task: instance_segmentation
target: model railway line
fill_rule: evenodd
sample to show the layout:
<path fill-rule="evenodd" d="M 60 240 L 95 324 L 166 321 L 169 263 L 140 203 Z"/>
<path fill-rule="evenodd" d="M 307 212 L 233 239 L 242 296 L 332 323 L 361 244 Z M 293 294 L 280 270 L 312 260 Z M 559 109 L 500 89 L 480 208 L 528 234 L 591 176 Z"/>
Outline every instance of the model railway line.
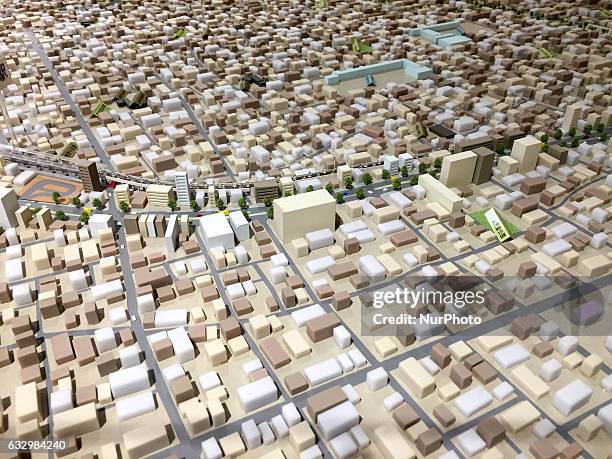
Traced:
<path fill-rule="evenodd" d="M 78 168 L 70 158 L 43 153 L 34 152 L 21 148 L 0 144 L 0 155 L 12 162 L 44 172 L 79 178 Z M 110 170 L 105 166 L 98 163 L 98 169 L 101 177 L 108 183 L 114 182 L 128 185 L 135 189 L 143 189 L 152 184 L 162 184 L 174 186 L 174 183 L 156 178 L 145 178 L 122 173 L 117 171 Z M 233 189 L 242 188 L 245 193 L 249 193 L 255 182 L 243 183 L 224 184 L 220 183 L 214 185 L 215 189 Z M 331 175 L 336 173 L 336 168 L 310 173 L 296 179 L 296 181 L 303 180 Z M 202 185 L 192 180 L 190 184 L 193 189 L 208 190 L 209 185 Z M 362 169 L 378 165 L 381 162 L 370 162 L 354 166 L 354 168 Z"/>

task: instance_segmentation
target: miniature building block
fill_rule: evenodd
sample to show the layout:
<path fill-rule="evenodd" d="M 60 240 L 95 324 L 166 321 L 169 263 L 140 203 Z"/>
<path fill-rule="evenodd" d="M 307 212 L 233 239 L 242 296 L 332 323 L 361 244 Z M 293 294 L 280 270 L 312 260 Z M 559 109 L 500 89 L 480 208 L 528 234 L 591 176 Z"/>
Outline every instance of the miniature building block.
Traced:
<path fill-rule="evenodd" d="M 289 437 L 292 445 L 296 451 L 301 452 L 315 444 L 315 435 L 307 421 L 303 421 L 289 428 Z"/>
<path fill-rule="evenodd" d="M 318 190 L 305 194 L 284 197 L 274 200 L 274 213 L 275 217 L 274 221 L 275 229 L 280 238 L 283 242 L 287 242 L 303 236 L 308 232 L 321 230 L 326 228 L 332 231 L 334 230 L 335 212 L 335 200 L 324 190 Z"/>
<path fill-rule="evenodd" d="M 532 404 L 527 401 L 523 401 L 518 403 L 501 413 L 499 419 L 501 423 L 505 426 L 506 430 L 514 434 L 533 424 L 540 417 L 540 413 Z"/>
<path fill-rule="evenodd" d="M 451 381 L 455 383 L 460 389 L 464 389 L 470 385 L 472 381 L 472 375 L 470 371 L 463 364 L 459 363 L 454 365 L 451 369 L 450 376 Z"/>
<path fill-rule="evenodd" d="M 238 395 L 241 405 L 245 411 L 249 412 L 273 402 L 277 400 L 277 389 L 272 379 L 268 376 L 242 386 L 238 387 Z"/>
<path fill-rule="evenodd" d="M 441 399 L 447 402 L 451 400 L 460 394 L 460 389 L 452 382 L 448 382 L 450 383 L 438 387 L 438 394 Z"/>
<path fill-rule="evenodd" d="M 270 337 L 260 343 L 260 347 L 263 353 L 271 364 L 274 369 L 279 368 L 290 363 L 291 359 L 290 357 L 275 337 Z"/>
<path fill-rule="evenodd" d="M 600 369 L 603 362 L 602 358 L 595 354 L 592 354 L 583 360 L 580 368 L 580 372 L 585 376 L 589 378 L 593 378 Z"/>
<path fill-rule="evenodd" d="M 484 361 L 472 367 L 472 373 L 475 378 L 483 384 L 487 384 L 493 381 L 497 376 L 497 372 L 488 362 Z"/>
<path fill-rule="evenodd" d="M 576 435 L 581 439 L 586 442 L 593 440 L 597 435 L 601 429 L 603 423 L 593 414 L 592 414 L 581 421 L 576 429 Z"/>
<path fill-rule="evenodd" d="M 217 339 L 218 340 L 209 341 L 204 344 L 204 349 L 209 360 L 212 365 L 216 366 L 226 362 L 228 357 L 227 352 L 225 347 L 221 341 Z"/>
<path fill-rule="evenodd" d="M 449 409 L 445 405 L 441 404 L 436 406 L 433 411 L 433 415 L 440 423 L 443 427 L 447 428 L 452 425 L 456 421 L 455 417 Z"/>
<path fill-rule="evenodd" d="M 442 159 L 442 166 L 440 174 L 440 182 L 448 187 L 460 187 L 472 182 L 475 168 L 477 163 L 478 155 L 471 151 L 466 151 L 447 156 Z"/>
<path fill-rule="evenodd" d="M 402 378 L 412 389 L 418 397 L 422 398 L 432 393 L 435 389 L 436 384 L 434 379 L 412 356 L 399 364 L 400 373 Z"/>
<path fill-rule="evenodd" d="M 295 395 L 304 391 L 308 388 L 308 383 L 304 377 L 301 373 L 294 373 L 284 378 L 285 387 L 286 385 L 288 391 L 291 395 Z"/>
<path fill-rule="evenodd" d="M 377 428 L 374 432 L 374 442 L 385 457 L 394 458 L 399 458 L 398 452 L 401 451 L 401 457 L 405 457 L 407 459 L 414 459 L 416 456 L 412 447 L 399 430 L 394 425 L 385 425 Z"/>
<path fill-rule="evenodd" d="M 481 386 L 477 386 L 467 391 L 454 399 L 454 405 L 464 417 L 470 417 L 475 413 L 482 409 L 492 402 L 492 398 L 488 391 Z"/>
<path fill-rule="evenodd" d="M 71 436 L 79 436 L 91 432 L 100 427 L 94 402 L 74 408 L 58 413 L 54 417 L 53 433 L 60 438 L 65 438 Z"/>
<path fill-rule="evenodd" d="M 169 441 L 165 426 L 161 425 L 157 425 L 153 427 L 149 426 L 138 427 L 123 434 L 123 442 L 129 458 L 133 458 L 142 457 L 169 446 Z"/>
<path fill-rule="evenodd" d="M 439 449 L 442 444 L 442 436 L 438 430 L 432 427 L 419 435 L 417 438 L 416 445 L 419 452 L 424 455 L 428 455 Z"/>
<path fill-rule="evenodd" d="M 506 430 L 502 424 L 494 417 L 489 417 L 479 422 L 476 431 L 481 438 L 485 441 L 487 448 L 491 448 L 500 443 L 505 437 Z"/>
<path fill-rule="evenodd" d="M 235 317 L 230 317 L 220 322 L 220 328 L 221 334 L 226 341 L 241 335 L 242 331 L 240 325 Z"/>

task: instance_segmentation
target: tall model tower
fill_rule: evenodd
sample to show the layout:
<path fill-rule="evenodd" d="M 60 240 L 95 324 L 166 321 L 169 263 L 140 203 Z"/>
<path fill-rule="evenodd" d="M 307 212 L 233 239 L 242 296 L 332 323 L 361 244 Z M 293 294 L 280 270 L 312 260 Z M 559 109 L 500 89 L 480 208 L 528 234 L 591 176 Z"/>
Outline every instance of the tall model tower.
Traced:
<path fill-rule="evenodd" d="M 177 199 L 178 204 L 182 207 L 189 207 L 190 203 L 190 193 L 188 177 L 186 172 L 177 172 L 175 176 L 175 183 Z"/>
<path fill-rule="evenodd" d="M 561 128 L 563 132 L 567 133 L 571 128 L 575 128 L 580 117 L 581 110 L 581 106 L 578 104 L 574 104 L 567 107 L 563 120 Z"/>
<path fill-rule="evenodd" d="M 16 227 L 18 223 L 16 213 L 19 208 L 16 192 L 11 188 L 0 188 L 0 227 L 6 229 Z"/>

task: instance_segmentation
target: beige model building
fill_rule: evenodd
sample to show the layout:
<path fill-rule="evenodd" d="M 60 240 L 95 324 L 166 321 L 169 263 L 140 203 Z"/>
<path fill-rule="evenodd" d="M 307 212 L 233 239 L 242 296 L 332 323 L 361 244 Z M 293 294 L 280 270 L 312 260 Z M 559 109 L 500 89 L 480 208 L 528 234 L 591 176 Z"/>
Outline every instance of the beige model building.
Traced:
<path fill-rule="evenodd" d="M 115 202 L 118 208 L 121 201 L 125 201 L 128 205 L 130 204 L 130 200 L 129 187 L 127 184 L 120 184 L 115 187 L 114 194 L 114 196 Z"/>
<path fill-rule="evenodd" d="M 335 227 L 335 211 L 336 203 L 332 196 L 325 190 L 319 190 L 292 196 L 288 196 L 274 200 L 274 226 L 277 233 L 282 242 L 287 242 L 304 236 L 306 233 L 327 228 L 333 231 Z"/>
<path fill-rule="evenodd" d="M 571 128 L 575 128 L 580 117 L 581 109 L 581 104 L 573 104 L 568 106 L 565 113 L 562 124 L 561 128 L 563 132 L 567 133 Z"/>
<path fill-rule="evenodd" d="M 51 213 L 51 211 L 47 206 L 43 206 L 40 211 L 36 213 L 36 218 L 38 225 L 39 229 L 47 231 L 53 220 Z"/>
<path fill-rule="evenodd" d="M 37 271 L 41 271 L 47 269 L 51 267 L 50 265 L 48 249 L 46 243 L 34 244 L 31 248 L 31 258 L 35 268 Z"/>
<path fill-rule="evenodd" d="M 337 177 L 338 181 L 342 184 L 347 178 L 351 178 L 352 174 L 352 168 L 347 165 L 342 165 L 337 168 Z"/>
<path fill-rule="evenodd" d="M 19 207 L 17 200 L 17 196 L 13 188 L 0 188 L 0 227 L 5 229 L 17 226 L 18 222 L 15 214 Z"/>
<path fill-rule="evenodd" d="M 467 151 L 442 157 L 442 166 L 439 181 L 448 187 L 460 187 L 471 183 L 477 160 L 477 156 L 473 151 L 469 150 Z"/>
<path fill-rule="evenodd" d="M 168 201 L 173 198 L 173 191 L 171 186 L 165 185 L 154 184 L 148 186 L 146 190 L 149 205 L 154 208 L 161 208 L 166 209 L 168 206 Z"/>
<path fill-rule="evenodd" d="M 512 158 L 518 161 L 518 173 L 525 173 L 534 170 L 537 164 L 539 154 L 541 150 L 542 143 L 536 137 L 529 135 L 514 142 L 511 154 Z"/>
<path fill-rule="evenodd" d="M 497 167 L 503 177 L 509 175 L 516 173 L 518 169 L 518 162 L 513 158 L 509 156 L 504 156 L 498 159 Z"/>
<path fill-rule="evenodd" d="M 265 198 L 275 199 L 278 198 L 278 186 L 276 180 L 272 179 L 255 181 L 253 188 L 253 197 L 256 202 L 263 202 Z"/>
<path fill-rule="evenodd" d="M 294 190 L 293 180 L 289 177 L 282 177 L 279 181 L 281 189 L 281 192 L 282 196 L 289 196 L 293 194 Z"/>
<path fill-rule="evenodd" d="M 463 201 L 457 194 L 453 192 L 445 185 L 430 175 L 428 174 L 419 175 L 418 184 L 419 185 L 426 189 L 427 197 L 430 201 L 436 202 L 439 204 L 451 213 L 458 212 L 462 209 Z"/>
<path fill-rule="evenodd" d="M 79 436 L 95 430 L 100 427 L 99 421 L 97 417 L 97 411 L 94 403 L 90 403 L 61 412 L 54 415 L 54 425 L 53 427 L 54 435 L 60 438 L 66 438 L 70 436 Z"/>
<path fill-rule="evenodd" d="M 21 206 L 15 213 L 16 219 L 20 228 L 25 229 L 27 228 L 29 224 L 33 217 L 32 209 L 28 206 Z"/>

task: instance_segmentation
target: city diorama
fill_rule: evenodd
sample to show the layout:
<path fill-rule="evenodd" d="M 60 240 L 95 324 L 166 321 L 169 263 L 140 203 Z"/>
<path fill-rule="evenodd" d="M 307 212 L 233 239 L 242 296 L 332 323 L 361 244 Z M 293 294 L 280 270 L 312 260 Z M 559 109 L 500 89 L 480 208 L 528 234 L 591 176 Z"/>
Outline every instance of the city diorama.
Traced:
<path fill-rule="evenodd" d="M 2 458 L 184 458 L 349 459 L 476 458 L 603 459 L 612 457 L 612 285 L 612 175 L 612 5 L 609 1 L 263 0 L 6 0 L 0 10 L 0 452 Z"/>

